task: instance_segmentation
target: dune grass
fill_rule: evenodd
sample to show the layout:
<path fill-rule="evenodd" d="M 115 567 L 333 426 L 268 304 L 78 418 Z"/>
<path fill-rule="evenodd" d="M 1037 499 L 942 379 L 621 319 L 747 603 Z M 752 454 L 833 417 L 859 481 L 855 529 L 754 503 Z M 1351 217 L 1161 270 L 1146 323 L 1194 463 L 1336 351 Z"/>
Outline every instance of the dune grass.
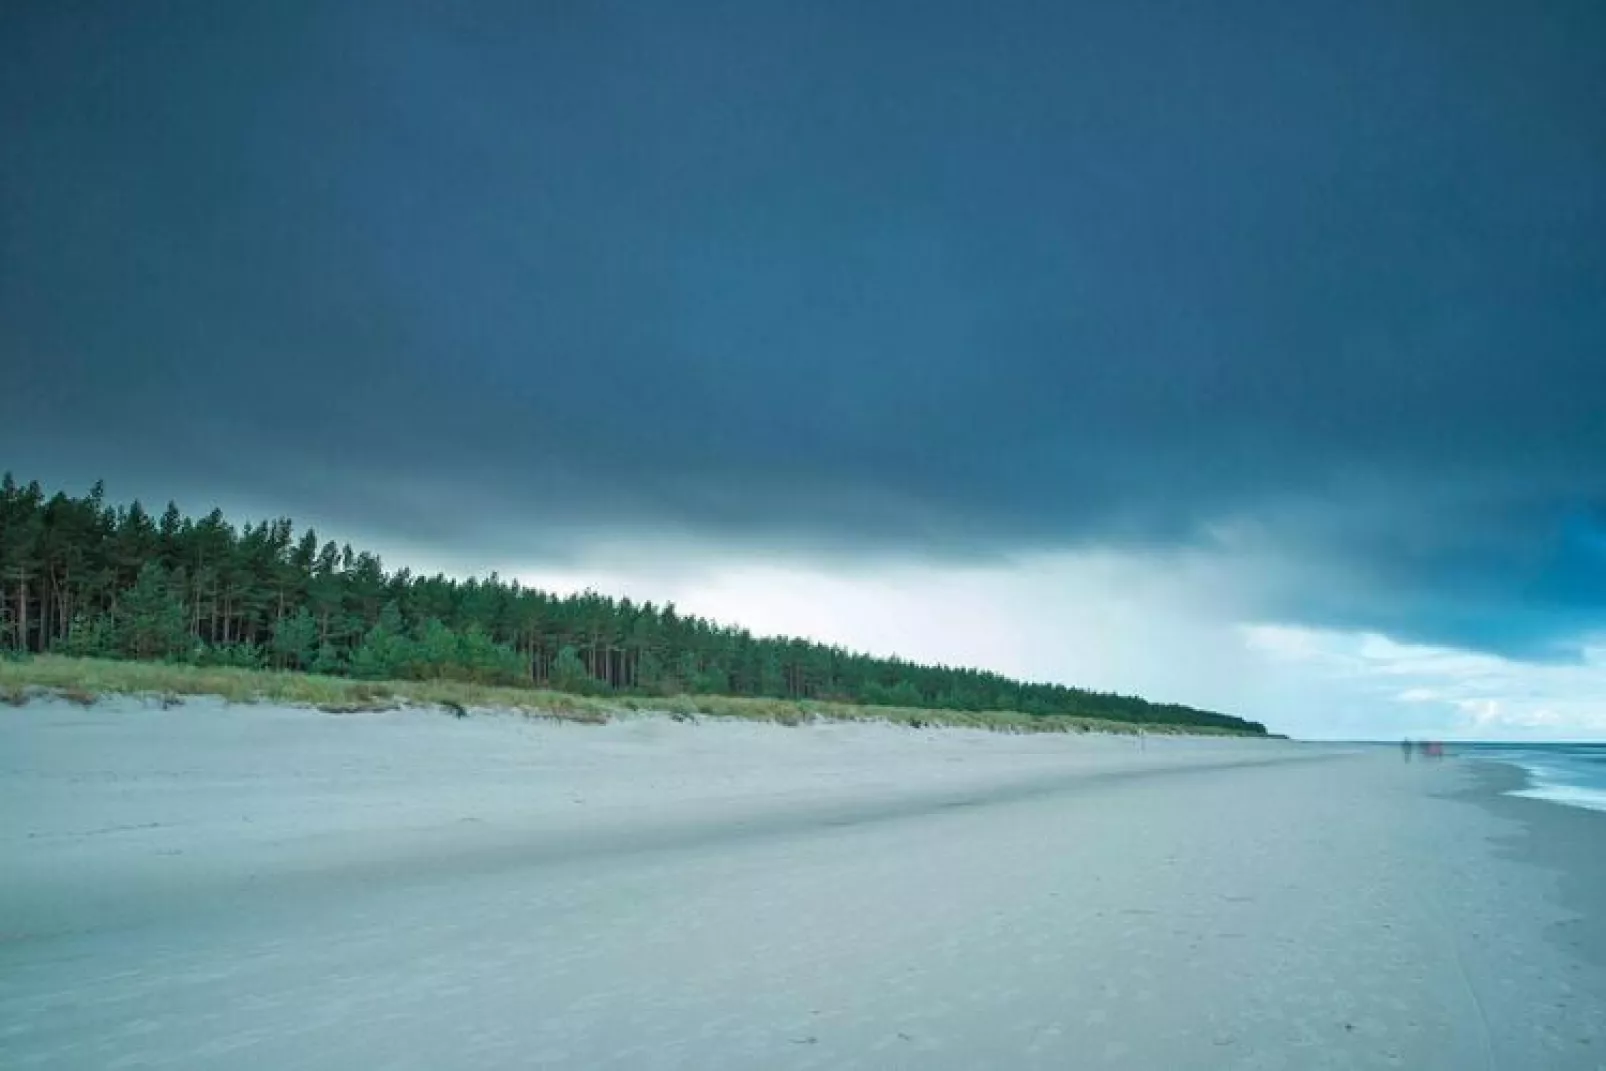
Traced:
<path fill-rule="evenodd" d="M 393 709 L 405 705 L 432 705 L 448 709 L 509 711 L 529 716 L 598 724 L 615 717 L 659 713 L 684 721 L 701 717 L 742 719 L 796 726 L 813 720 L 882 722 L 913 727 L 966 727 L 1008 732 L 1066 732 L 1137 733 L 1139 725 L 1109 720 L 1065 715 L 1036 716 L 1012 711 L 971 712 L 782 699 L 717 696 L 584 696 L 541 689 L 490 686 L 453 681 L 364 681 L 294 672 L 192 666 L 185 664 L 120 661 L 45 655 L 0 661 L 0 702 L 19 706 L 35 695 L 52 695 L 87 705 L 106 695 L 138 695 L 174 704 L 191 695 L 217 696 L 236 703 L 266 702 L 313 707 L 336 714 Z M 1228 735 L 1227 731 L 1209 728 L 1149 725 L 1141 727 L 1150 733 Z"/>

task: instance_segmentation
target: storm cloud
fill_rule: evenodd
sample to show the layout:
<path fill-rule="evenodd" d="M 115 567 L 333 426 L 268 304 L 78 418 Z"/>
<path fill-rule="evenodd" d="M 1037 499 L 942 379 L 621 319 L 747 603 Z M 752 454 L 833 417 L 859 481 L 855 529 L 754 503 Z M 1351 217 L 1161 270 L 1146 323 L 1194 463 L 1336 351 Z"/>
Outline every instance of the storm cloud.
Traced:
<path fill-rule="evenodd" d="M 1277 570 L 1257 611 L 1267 618 L 1530 654 L 1559 652 L 1606 612 L 1606 7 L 1597 3 L 1264 3 L 385 4 L 11 4 L 0 18 L 0 460 L 23 476 L 175 497 L 196 508 L 222 496 L 411 542 L 560 562 L 599 540 L 668 538 L 739 553 L 976 560 L 1075 548 L 1212 549 Z"/>

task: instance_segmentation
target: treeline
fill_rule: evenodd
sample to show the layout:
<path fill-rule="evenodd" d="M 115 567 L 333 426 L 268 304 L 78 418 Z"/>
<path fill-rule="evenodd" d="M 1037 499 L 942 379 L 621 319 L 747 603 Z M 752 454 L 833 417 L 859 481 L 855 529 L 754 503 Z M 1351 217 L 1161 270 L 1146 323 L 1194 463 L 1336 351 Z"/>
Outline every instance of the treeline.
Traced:
<path fill-rule="evenodd" d="M 217 510 L 193 520 L 171 503 L 156 517 L 138 503 L 108 506 L 100 483 L 85 496 L 47 495 L 36 482 L 20 487 L 8 472 L 0 484 L 0 649 L 292 670 L 374 679 L 454 679 L 537 686 L 590 694 L 670 695 L 688 693 L 824 700 L 972 711 L 993 709 L 1264 732 L 1264 726 L 1226 715 L 1050 684 L 1025 684 L 988 672 L 874 657 L 795 638 L 759 637 L 663 606 L 589 593 L 561 597 L 491 577 L 465 580 L 385 570 L 378 556 L 296 532 L 288 518 L 235 527 Z"/>

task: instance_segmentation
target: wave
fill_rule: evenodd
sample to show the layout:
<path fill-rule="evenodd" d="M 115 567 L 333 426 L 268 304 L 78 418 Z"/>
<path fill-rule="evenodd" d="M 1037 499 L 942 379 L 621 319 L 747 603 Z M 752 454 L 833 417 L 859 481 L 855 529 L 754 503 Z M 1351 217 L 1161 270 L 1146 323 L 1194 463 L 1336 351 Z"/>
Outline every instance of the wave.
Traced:
<path fill-rule="evenodd" d="M 1526 772 L 1527 782 L 1523 787 L 1508 791 L 1508 795 L 1545 800 L 1559 804 L 1606 813 L 1606 749 L 1599 745 L 1549 746 L 1543 749 L 1515 747 L 1484 751 L 1482 756 L 1516 765 Z"/>

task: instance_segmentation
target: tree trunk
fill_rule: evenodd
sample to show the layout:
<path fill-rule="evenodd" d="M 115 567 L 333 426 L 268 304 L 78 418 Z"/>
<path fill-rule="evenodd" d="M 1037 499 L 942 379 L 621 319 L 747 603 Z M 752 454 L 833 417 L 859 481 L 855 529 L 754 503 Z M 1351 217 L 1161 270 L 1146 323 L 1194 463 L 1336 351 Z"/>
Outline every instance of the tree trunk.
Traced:
<path fill-rule="evenodd" d="M 40 593 L 39 621 L 37 626 L 38 638 L 38 651 L 43 654 L 48 648 L 49 633 L 51 616 L 51 601 L 52 590 L 49 576 L 47 573 L 43 579 L 43 586 Z"/>
<path fill-rule="evenodd" d="M 62 576 L 56 590 L 57 600 L 57 642 L 65 642 L 70 634 L 72 601 L 70 584 L 71 578 L 70 569 L 63 572 Z"/>

